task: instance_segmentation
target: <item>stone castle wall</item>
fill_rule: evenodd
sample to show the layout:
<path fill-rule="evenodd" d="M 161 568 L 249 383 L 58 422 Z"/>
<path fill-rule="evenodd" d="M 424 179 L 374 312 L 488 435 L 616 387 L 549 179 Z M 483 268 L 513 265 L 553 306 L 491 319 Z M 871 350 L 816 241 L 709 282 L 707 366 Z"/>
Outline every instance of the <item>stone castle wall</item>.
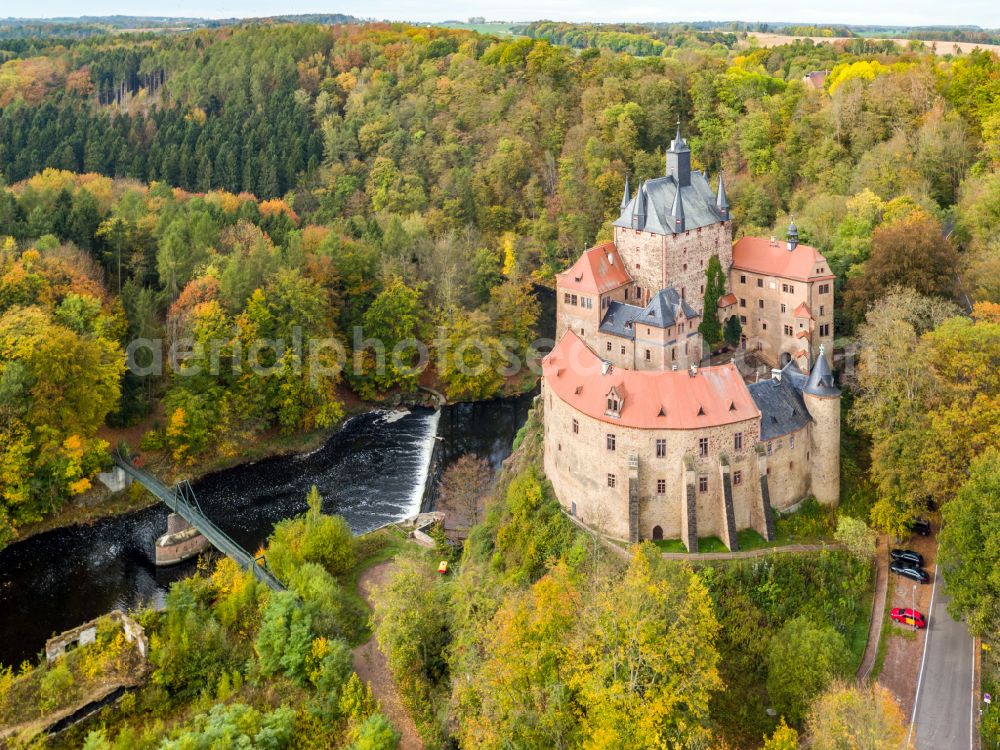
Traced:
<path fill-rule="evenodd" d="M 672 284 L 699 314 L 703 314 L 703 298 L 706 268 L 711 255 L 718 255 L 723 270 L 727 275 L 732 264 L 732 222 L 721 222 L 716 224 L 673 235 L 660 235 L 624 227 L 615 227 L 614 241 L 627 270 L 642 289 L 645 298 Z"/>
<path fill-rule="evenodd" d="M 698 536 L 722 536 L 724 525 L 720 460 L 724 455 L 729 461 L 736 529 L 762 528 L 764 519 L 754 512 L 760 501 L 759 464 L 757 452 L 759 422 L 756 418 L 711 428 L 695 430 L 663 430 L 630 428 L 584 415 L 543 386 L 542 399 L 545 436 L 544 468 L 562 505 L 580 519 L 617 539 L 629 538 L 628 489 L 629 455 L 637 455 L 640 503 L 639 538 L 652 539 L 654 527 L 660 526 L 663 538 L 682 537 L 685 457 L 690 465 L 696 488 Z M 773 508 L 781 511 L 804 499 L 810 489 L 809 430 L 807 426 L 793 435 L 771 440 L 771 455 L 766 457 Z M 708 457 L 698 456 L 700 437 L 709 438 Z M 656 439 L 666 440 L 666 457 L 657 457 Z M 743 433 L 743 450 L 734 450 L 734 434 Z M 615 435 L 615 451 L 607 450 L 607 435 Z M 608 474 L 615 474 L 615 487 L 608 487 Z M 707 479 L 707 491 L 701 491 L 699 479 Z M 659 481 L 664 483 L 665 493 L 659 493 Z M 766 453 L 766 443 L 760 447 Z"/>

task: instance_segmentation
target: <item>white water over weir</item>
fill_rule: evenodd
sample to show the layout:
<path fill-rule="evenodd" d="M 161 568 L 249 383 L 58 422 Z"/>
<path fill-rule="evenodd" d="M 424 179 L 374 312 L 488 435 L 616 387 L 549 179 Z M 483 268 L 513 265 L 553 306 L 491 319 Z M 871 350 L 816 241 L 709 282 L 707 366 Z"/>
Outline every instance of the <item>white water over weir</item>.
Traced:
<path fill-rule="evenodd" d="M 441 410 L 437 409 L 429 416 L 420 455 L 420 462 L 423 468 L 416 478 L 410 500 L 405 517 L 409 517 L 420 513 L 425 498 L 431 490 L 429 483 L 432 478 L 431 468 L 434 461 L 434 454 L 438 439 L 438 427 L 441 415 Z"/>

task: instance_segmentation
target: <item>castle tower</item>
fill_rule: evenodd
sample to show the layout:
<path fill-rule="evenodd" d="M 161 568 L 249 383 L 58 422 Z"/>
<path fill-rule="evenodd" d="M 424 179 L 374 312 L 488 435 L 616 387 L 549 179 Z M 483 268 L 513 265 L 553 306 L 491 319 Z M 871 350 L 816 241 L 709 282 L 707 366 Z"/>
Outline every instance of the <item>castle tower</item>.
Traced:
<path fill-rule="evenodd" d="M 676 135 L 666 153 L 666 176 L 672 176 L 678 185 L 682 187 L 691 186 L 691 153 L 690 149 L 681 135 L 680 124 L 678 120 Z"/>
<path fill-rule="evenodd" d="M 840 486 L 840 405 L 841 393 L 835 384 L 833 376 L 821 345 L 807 383 L 802 391 L 803 399 L 813 421 L 810 427 L 811 440 L 810 461 L 812 493 L 821 504 L 834 506 L 839 502 Z"/>
<path fill-rule="evenodd" d="M 794 222 L 794 218 L 792 218 L 787 233 L 787 248 L 789 252 L 794 251 L 798 244 L 798 233 L 797 228 Z"/>

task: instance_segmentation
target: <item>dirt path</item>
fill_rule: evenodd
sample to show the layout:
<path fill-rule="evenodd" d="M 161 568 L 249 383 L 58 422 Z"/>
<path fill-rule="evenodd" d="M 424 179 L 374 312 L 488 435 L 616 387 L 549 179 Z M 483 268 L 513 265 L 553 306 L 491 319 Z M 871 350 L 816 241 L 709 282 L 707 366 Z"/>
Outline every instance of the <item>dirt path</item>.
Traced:
<path fill-rule="evenodd" d="M 888 584 L 887 539 L 881 536 L 876 551 L 876 574 L 874 599 L 866 649 L 857 672 L 857 678 L 859 682 L 865 682 L 869 676 L 876 662 L 884 619 L 884 613 Z"/>
<path fill-rule="evenodd" d="M 383 712 L 397 731 L 402 732 L 398 750 L 423 750 L 424 746 L 413 721 L 404 705 L 385 658 L 379 647 L 374 634 L 368 641 L 353 650 L 353 667 L 363 681 L 369 685 Z M 384 584 L 392 570 L 394 560 L 390 559 L 372 566 L 359 577 L 358 586 L 359 592 L 371 608 L 373 591 Z"/>

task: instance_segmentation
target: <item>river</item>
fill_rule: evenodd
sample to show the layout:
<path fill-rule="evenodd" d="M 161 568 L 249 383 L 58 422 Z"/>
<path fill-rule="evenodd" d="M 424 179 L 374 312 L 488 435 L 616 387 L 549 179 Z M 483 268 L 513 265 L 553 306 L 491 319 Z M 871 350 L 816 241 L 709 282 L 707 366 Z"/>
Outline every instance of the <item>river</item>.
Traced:
<path fill-rule="evenodd" d="M 525 420 L 533 395 L 474 403 L 449 405 L 438 411 L 416 409 L 406 412 L 376 411 L 351 418 L 321 448 L 309 454 L 270 458 L 205 476 L 193 485 L 203 512 L 247 549 L 257 550 L 277 521 L 304 512 L 306 493 L 314 483 L 324 497 L 324 511 L 343 515 L 357 534 L 413 514 L 433 501 L 425 492 L 442 468 L 468 451 L 488 459 L 495 468 L 510 452 L 513 438 Z M 115 608 L 128 609 L 161 602 L 170 583 L 194 571 L 194 562 L 164 569 L 153 565 L 153 541 L 165 531 L 166 508 L 159 506 L 126 515 L 100 520 L 88 526 L 63 528 L 32 537 L 0 552 L 0 664 L 15 664 L 38 655 L 48 637 Z"/>

